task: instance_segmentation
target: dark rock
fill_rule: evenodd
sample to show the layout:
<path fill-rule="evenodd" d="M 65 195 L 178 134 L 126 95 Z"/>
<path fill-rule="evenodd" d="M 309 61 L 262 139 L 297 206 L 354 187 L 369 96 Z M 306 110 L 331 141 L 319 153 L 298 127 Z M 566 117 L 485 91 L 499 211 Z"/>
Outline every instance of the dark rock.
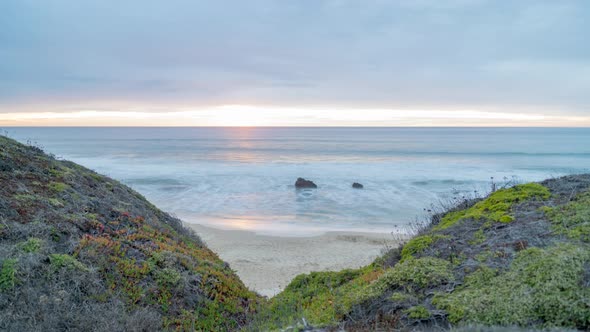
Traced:
<path fill-rule="evenodd" d="M 365 187 L 362 184 L 355 182 L 352 184 L 352 188 L 358 189 L 362 189 Z"/>
<path fill-rule="evenodd" d="M 298 188 L 317 188 L 317 186 L 313 181 L 307 180 L 303 178 L 298 178 L 295 183 L 295 187 Z"/>

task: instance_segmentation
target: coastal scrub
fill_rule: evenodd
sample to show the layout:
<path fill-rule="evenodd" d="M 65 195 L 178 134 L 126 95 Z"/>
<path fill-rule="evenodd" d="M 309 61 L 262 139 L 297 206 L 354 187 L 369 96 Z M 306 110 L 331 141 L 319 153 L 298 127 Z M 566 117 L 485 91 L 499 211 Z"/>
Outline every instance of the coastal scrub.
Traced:
<path fill-rule="evenodd" d="M 560 205 L 553 207 L 543 207 L 542 209 L 550 219 L 554 229 L 557 233 L 565 235 L 573 239 L 577 239 L 586 242 L 590 242 L 590 190 L 577 195 L 574 200 L 566 204 Z"/>
<path fill-rule="evenodd" d="M 590 308 L 587 301 L 590 297 L 590 287 L 583 285 L 585 271 L 590 261 L 590 247 L 561 244 L 544 249 L 532 248 L 519 252 L 507 272 L 497 271 L 484 266 L 466 277 L 463 285 L 455 291 L 448 294 L 439 294 L 433 299 L 433 304 L 449 313 L 449 320 L 453 323 L 476 323 L 488 325 L 517 325 L 526 326 L 535 325 L 542 321 L 542 327 L 555 327 L 586 328 L 590 327 Z"/>
<path fill-rule="evenodd" d="M 181 221 L 159 210 L 138 193 L 118 182 L 69 161 L 57 160 L 36 147 L 24 145 L 0 135 L 0 293 L 0 330 L 27 331 L 33 326 L 40 330 L 86 330 L 92 327 L 115 331 L 135 330 L 142 331 L 173 330 L 220 331 L 236 330 L 249 324 L 264 299 L 246 288 L 231 268 L 203 244 L 193 232 L 183 227 Z"/>
<path fill-rule="evenodd" d="M 467 209 L 447 213 L 442 219 L 440 223 L 433 229 L 438 230 L 442 230 L 447 228 L 462 220 L 469 219 L 478 220 L 486 220 L 504 223 L 508 223 L 514 220 L 514 216 L 509 213 L 514 204 L 523 202 L 530 199 L 546 199 L 550 197 L 550 193 L 548 189 L 542 185 L 537 183 L 520 184 L 510 188 L 497 190 L 491 194 L 486 198 Z"/>
<path fill-rule="evenodd" d="M 440 215 L 433 216 L 431 224 L 420 230 L 420 234 L 409 240 L 403 247 L 390 250 L 372 264 L 362 269 L 297 276 L 288 287 L 269 302 L 270 313 L 263 310 L 253 326 L 265 329 L 279 329 L 290 326 L 304 329 L 307 325 L 344 328 L 349 330 L 428 329 L 431 325 L 451 327 L 472 326 L 520 326 L 530 328 L 561 328 L 588 329 L 590 316 L 587 300 L 590 296 L 590 250 L 583 235 L 589 206 L 590 175 L 549 180 L 542 183 L 530 183 L 496 191 L 483 200 L 464 203 Z M 572 183 L 580 192 L 574 199 L 570 200 Z M 475 220 L 483 223 L 464 223 L 463 220 Z"/>

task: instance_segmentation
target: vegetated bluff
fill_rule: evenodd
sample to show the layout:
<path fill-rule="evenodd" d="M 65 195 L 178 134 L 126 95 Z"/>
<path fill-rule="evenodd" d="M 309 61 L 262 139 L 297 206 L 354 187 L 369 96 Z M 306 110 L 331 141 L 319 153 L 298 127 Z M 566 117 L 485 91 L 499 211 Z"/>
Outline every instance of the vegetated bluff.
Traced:
<path fill-rule="evenodd" d="M 530 329 L 590 329 L 590 175 L 573 175 L 541 182 L 524 184 L 498 190 L 483 199 L 457 199 L 453 208 L 431 216 L 429 224 L 400 248 L 393 249 L 366 267 L 336 272 L 317 272 L 296 277 L 284 291 L 272 299 L 253 324 L 258 330 L 312 326 L 329 330 L 409 330 L 437 330 L 463 326 L 465 331 L 512 331 L 519 327 Z M 494 326 L 488 330 L 482 326 Z"/>
<path fill-rule="evenodd" d="M 71 162 L 57 160 L 38 149 L 0 136 L 0 330 L 17 331 L 79 330 L 88 331 L 151 331 L 165 329 L 196 330 L 236 330 L 248 324 L 261 299 L 254 293 L 248 290 L 226 263 L 202 244 L 197 236 L 183 227 L 181 221 L 159 210 L 136 192 L 113 180 Z"/>

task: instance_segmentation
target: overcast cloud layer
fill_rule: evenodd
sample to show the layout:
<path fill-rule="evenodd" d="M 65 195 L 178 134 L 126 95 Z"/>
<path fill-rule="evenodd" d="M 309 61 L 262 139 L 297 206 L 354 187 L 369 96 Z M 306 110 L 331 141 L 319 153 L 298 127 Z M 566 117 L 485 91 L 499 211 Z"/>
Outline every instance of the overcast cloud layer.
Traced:
<path fill-rule="evenodd" d="M 590 1 L 486 1 L 482 0 L 332 1 L 251 1 L 47 0 L 1 0 L 0 5 L 0 112 L 56 112 L 86 109 L 101 110 L 171 111 L 180 107 L 200 107 L 231 104 L 294 107 L 340 107 L 455 110 L 466 109 L 506 112 L 560 114 L 570 116 L 590 116 Z"/>

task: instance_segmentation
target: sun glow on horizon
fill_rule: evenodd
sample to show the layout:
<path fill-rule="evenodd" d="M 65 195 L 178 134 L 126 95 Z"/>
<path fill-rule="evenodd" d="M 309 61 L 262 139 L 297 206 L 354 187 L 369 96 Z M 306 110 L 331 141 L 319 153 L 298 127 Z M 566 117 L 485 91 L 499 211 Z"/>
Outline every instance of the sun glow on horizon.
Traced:
<path fill-rule="evenodd" d="M 168 112 L 158 111 L 117 111 L 83 110 L 68 112 L 34 112 L 0 113 L 0 126 L 216 126 L 239 127 L 274 126 L 442 126 L 548 126 L 581 127 L 590 126 L 590 117 L 582 116 L 558 116 L 540 113 L 515 113 L 472 110 L 456 110 L 452 111 L 442 110 L 368 108 L 344 109 L 277 107 L 242 105 L 226 105 L 222 106 L 194 109 L 180 109 Z"/>

